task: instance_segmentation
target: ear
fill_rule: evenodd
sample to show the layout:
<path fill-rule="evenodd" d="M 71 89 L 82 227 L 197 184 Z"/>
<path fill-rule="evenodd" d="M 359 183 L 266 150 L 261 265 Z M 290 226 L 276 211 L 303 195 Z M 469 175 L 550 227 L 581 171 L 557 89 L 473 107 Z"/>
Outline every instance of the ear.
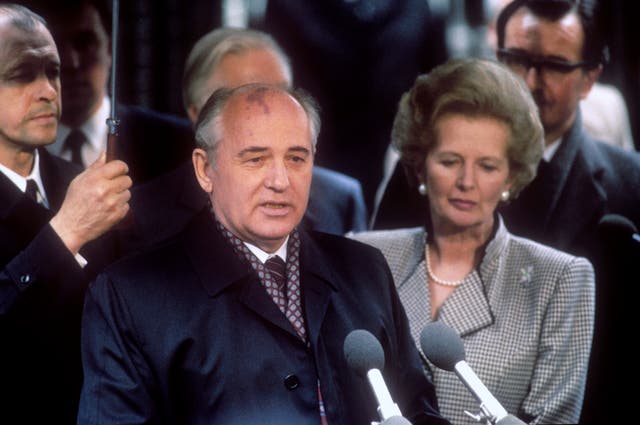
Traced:
<path fill-rule="evenodd" d="M 513 186 L 514 180 L 515 178 L 513 169 L 510 166 L 510 170 L 505 183 L 503 191 L 504 190 L 512 191 L 511 190 L 511 189 Z"/>
<path fill-rule="evenodd" d="M 192 154 L 192 160 L 196 177 L 201 187 L 207 194 L 212 194 L 213 186 L 209 173 L 211 169 L 208 155 L 206 151 L 199 148 L 195 148 Z"/>
<path fill-rule="evenodd" d="M 580 94 L 580 99 L 582 100 L 586 98 L 591 90 L 593 86 L 598 79 L 601 73 L 603 68 L 601 64 L 595 68 L 591 70 L 585 71 L 583 77 L 583 83 Z"/>
<path fill-rule="evenodd" d="M 425 161 L 423 161 L 421 166 L 416 166 L 414 167 L 412 175 L 407 175 L 410 173 L 406 172 L 405 173 L 410 182 L 416 187 L 423 183 L 426 184 L 427 180 L 427 173 Z M 401 163 L 397 165 L 402 166 Z"/>
<path fill-rule="evenodd" d="M 195 105 L 191 104 L 189 104 L 186 111 L 189 118 L 189 119 L 193 125 L 195 125 L 198 115 L 198 109 Z"/>

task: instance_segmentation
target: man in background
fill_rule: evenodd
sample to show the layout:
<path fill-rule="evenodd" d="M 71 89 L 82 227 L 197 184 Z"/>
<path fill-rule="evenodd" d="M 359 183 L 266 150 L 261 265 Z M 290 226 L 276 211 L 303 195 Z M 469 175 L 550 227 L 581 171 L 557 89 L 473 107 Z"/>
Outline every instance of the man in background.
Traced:
<path fill-rule="evenodd" d="M 602 231 L 609 232 L 598 224 L 606 215 L 615 214 L 625 217 L 636 227 L 640 224 L 640 156 L 592 138 L 584 129 L 579 104 L 590 92 L 602 69 L 605 45 L 596 19 L 597 3 L 554 0 L 515 0 L 503 9 L 497 20 L 498 59 L 524 79 L 533 94 L 545 132 L 546 147 L 535 180 L 502 211 L 505 222 L 512 232 L 574 254 L 587 257 L 593 263 L 596 274 L 596 317 L 593 347 L 582 418 L 595 423 L 607 422 L 611 411 L 629 410 L 629 400 L 618 380 L 624 373 L 621 360 L 627 353 L 627 336 L 621 331 L 633 318 L 630 313 L 633 307 L 620 276 L 633 276 L 640 257 L 633 250 L 620 251 L 615 247 L 629 244 L 633 230 L 613 241 L 610 234 L 601 235 Z"/>
<path fill-rule="evenodd" d="M 62 93 L 65 106 L 61 118 L 61 123 L 55 143 L 47 147 L 51 152 L 85 167 L 92 163 L 106 147 L 108 129 L 106 123 L 111 114 L 112 100 L 107 92 L 112 60 L 111 53 L 111 24 L 110 2 L 102 0 L 27 0 L 48 22 L 60 53 Z M 189 158 L 193 145 L 193 133 L 187 121 L 172 115 L 159 113 L 145 108 L 116 104 L 116 115 L 120 122 L 116 156 L 128 164 L 134 186 L 171 170 Z M 127 78 L 123 74 L 117 78 Z"/>
<path fill-rule="evenodd" d="M 104 154 L 84 170 L 52 155 L 44 148 L 55 140 L 61 108 L 59 71 L 60 61 L 55 44 L 42 18 L 22 6 L 0 3 L 0 150 L 0 333 L 2 341 L 0 352 L 0 423 L 75 423 L 81 380 L 79 348 L 80 318 L 85 289 L 90 279 L 110 259 L 105 240 L 96 241 L 121 219 L 128 209 L 130 178 L 126 175 L 127 167 L 122 161 L 105 162 Z"/>

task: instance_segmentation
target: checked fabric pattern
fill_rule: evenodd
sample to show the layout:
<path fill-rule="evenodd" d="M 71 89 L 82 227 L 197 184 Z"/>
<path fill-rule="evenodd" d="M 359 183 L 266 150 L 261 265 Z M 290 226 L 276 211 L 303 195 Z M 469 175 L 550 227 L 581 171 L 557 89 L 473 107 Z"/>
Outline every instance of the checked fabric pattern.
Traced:
<path fill-rule="evenodd" d="M 500 217 L 495 237 L 487 244 L 482 262 L 449 297 L 439 310 L 437 318 L 455 329 L 462 337 L 467 361 L 490 391 L 510 413 L 516 414 L 530 424 L 559 423 L 578 423 L 585 386 L 594 321 L 595 291 L 593 269 L 588 261 L 510 234 Z M 430 293 L 426 284 L 425 249 L 426 234 L 422 228 L 361 233 L 354 238 L 379 248 L 387 260 L 408 318 L 413 336 L 419 346 L 419 332 L 431 320 Z M 476 424 L 463 410 L 478 411 L 477 401 L 454 374 L 426 365 L 431 371 L 441 414 L 455 424 Z"/>

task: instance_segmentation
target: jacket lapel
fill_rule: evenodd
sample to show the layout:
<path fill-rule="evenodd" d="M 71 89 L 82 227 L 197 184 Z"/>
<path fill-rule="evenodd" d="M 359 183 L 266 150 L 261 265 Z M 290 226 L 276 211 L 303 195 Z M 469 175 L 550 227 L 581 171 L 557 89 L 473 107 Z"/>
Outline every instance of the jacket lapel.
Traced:
<path fill-rule="evenodd" d="M 209 211 L 205 207 L 189 225 L 182 237 L 183 248 L 189 257 L 203 287 L 209 297 L 216 297 L 226 292 L 232 293 L 238 301 L 263 319 L 295 337 L 299 338 L 293 327 L 271 299 L 262 286 L 258 277 L 251 267 L 239 259 L 227 242 L 217 229 Z"/>
<path fill-rule="evenodd" d="M 58 211 L 64 200 L 68 186 L 75 176 L 79 174 L 82 170 L 79 166 L 58 158 L 54 157 L 45 149 L 39 149 L 40 161 L 40 170 L 43 183 L 49 203 L 49 206 L 52 211 Z"/>
<path fill-rule="evenodd" d="M 593 146 L 593 141 L 587 137 L 582 128 L 581 117 L 579 112 L 574 125 L 567 135 L 552 162 L 559 175 L 555 185 L 548 212 L 544 222 L 544 232 L 556 238 L 553 246 L 565 250 L 569 249 L 573 241 L 581 235 L 586 227 L 591 226 L 604 214 L 606 199 L 604 191 L 599 188 L 598 176 L 605 170 L 591 162 L 598 155 Z M 572 164 L 571 168 L 566 166 Z"/>
<path fill-rule="evenodd" d="M 466 282 L 454 291 L 440 308 L 439 317 L 443 322 L 449 325 L 456 330 L 461 337 L 471 334 L 487 327 L 494 323 L 494 317 L 481 279 L 476 270 L 468 277 Z"/>
<path fill-rule="evenodd" d="M 317 346 L 317 344 L 323 321 L 330 302 L 332 292 L 337 290 L 335 283 L 337 281 L 331 268 L 332 260 L 328 258 L 325 252 L 321 250 L 309 235 L 300 229 L 301 241 L 301 250 L 300 261 L 302 293 L 307 332 L 307 336 L 313 346 Z"/>

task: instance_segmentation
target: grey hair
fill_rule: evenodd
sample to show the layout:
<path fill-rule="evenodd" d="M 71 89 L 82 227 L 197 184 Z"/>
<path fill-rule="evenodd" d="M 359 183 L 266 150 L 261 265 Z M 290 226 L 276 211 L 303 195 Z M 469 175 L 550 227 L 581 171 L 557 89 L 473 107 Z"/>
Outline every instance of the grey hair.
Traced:
<path fill-rule="evenodd" d="M 34 31 L 41 25 L 47 27 L 46 21 L 39 15 L 27 8 L 18 4 L 8 3 L 0 3 L 0 16 L 4 15 L 10 18 L 10 23 L 14 26 L 24 31 Z"/>
<path fill-rule="evenodd" d="M 223 135 L 224 129 L 221 120 L 222 113 L 228 101 L 239 92 L 245 92 L 268 91 L 285 93 L 289 95 L 301 105 L 308 117 L 313 150 L 315 154 L 317 141 L 321 126 L 320 111 L 318 103 L 309 93 L 301 89 L 295 89 L 278 85 L 258 83 L 252 83 L 233 88 L 221 88 L 215 91 L 208 99 L 199 114 L 195 126 L 196 146 L 208 152 L 210 160 L 215 164 L 215 150 Z"/>
<path fill-rule="evenodd" d="M 274 52 L 280 61 L 284 70 L 288 86 L 292 86 L 292 72 L 289 58 L 273 38 L 268 34 L 261 31 L 237 28 L 218 28 L 208 33 L 197 41 L 187 58 L 183 75 L 182 93 L 185 110 L 191 105 L 196 105 L 201 96 L 200 92 L 208 79 L 223 58 L 230 54 L 236 54 L 255 49 L 264 49 Z"/>

